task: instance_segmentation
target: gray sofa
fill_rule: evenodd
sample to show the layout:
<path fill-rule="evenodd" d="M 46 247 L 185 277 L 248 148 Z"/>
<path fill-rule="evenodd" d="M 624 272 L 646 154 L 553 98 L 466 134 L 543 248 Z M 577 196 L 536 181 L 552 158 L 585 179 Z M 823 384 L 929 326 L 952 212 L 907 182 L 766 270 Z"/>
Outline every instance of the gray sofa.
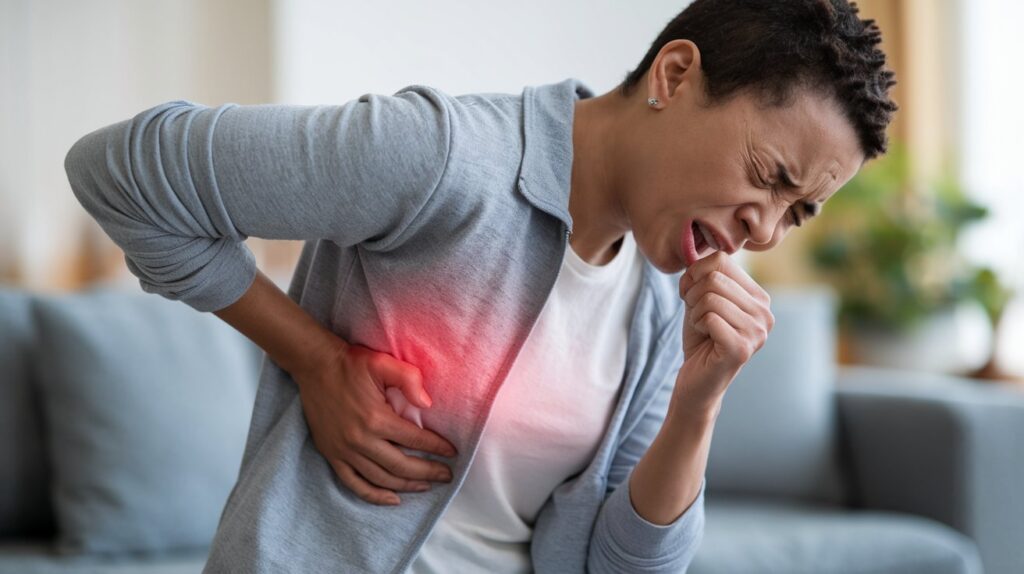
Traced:
<path fill-rule="evenodd" d="M 707 476 L 707 519 L 704 541 L 689 573 L 926 573 L 1021 572 L 1024 561 L 1024 393 L 951 378 L 873 369 L 835 367 L 832 297 L 827 291 L 772 291 L 777 324 L 768 342 L 731 386 L 716 429 Z M 237 473 L 262 356 L 258 349 L 215 317 L 153 295 L 105 289 L 66 295 L 44 295 L 0 288 L 0 574 L 46 572 L 198 573 L 225 499 Z"/>

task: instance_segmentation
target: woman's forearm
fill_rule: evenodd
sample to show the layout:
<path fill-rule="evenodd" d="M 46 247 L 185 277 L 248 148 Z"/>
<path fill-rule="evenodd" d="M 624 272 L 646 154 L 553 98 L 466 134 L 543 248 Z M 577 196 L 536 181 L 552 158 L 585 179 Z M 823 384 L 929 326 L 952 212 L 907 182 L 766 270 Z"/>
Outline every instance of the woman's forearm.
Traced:
<path fill-rule="evenodd" d="M 234 303 L 213 313 L 231 325 L 263 349 L 273 361 L 286 371 L 293 374 L 308 369 L 320 354 L 337 345 L 345 345 L 344 341 L 318 322 L 261 272 L 257 271 L 255 279 L 247 291 Z"/>
<path fill-rule="evenodd" d="M 658 434 L 636 466 L 630 478 L 631 502 L 639 515 L 654 524 L 665 525 L 674 522 L 688 509 L 697 498 L 706 469 L 714 425 L 719 411 L 720 403 L 688 409 L 683 407 L 677 397 L 673 397 L 664 422 Z"/>

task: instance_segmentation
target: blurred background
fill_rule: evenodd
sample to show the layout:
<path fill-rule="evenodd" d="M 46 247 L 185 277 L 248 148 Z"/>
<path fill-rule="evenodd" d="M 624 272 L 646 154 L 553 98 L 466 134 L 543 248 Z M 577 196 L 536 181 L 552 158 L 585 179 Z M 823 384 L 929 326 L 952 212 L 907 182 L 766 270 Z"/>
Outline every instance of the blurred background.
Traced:
<path fill-rule="evenodd" d="M 619 83 L 685 1 L 520 0 L 516 3 L 318 0 L 0 0 L 0 572 L 200 572 L 226 496 L 236 481 L 263 355 L 218 318 L 142 292 L 119 250 L 75 200 L 62 167 L 65 154 L 78 137 L 163 102 L 340 104 L 368 93 L 391 94 L 410 84 L 428 84 L 451 94 L 490 92 L 521 93 L 524 87 L 578 78 L 600 95 Z M 777 323 L 771 338 L 729 387 L 708 465 L 708 529 L 691 573 L 848 572 L 851 566 L 878 572 L 1022 572 L 1024 529 L 1024 393 L 1024 186 L 1018 172 L 1024 131 L 1023 4 L 1014 0 L 862 0 L 861 15 L 879 22 L 900 108 L 890 129 L 891 153 L 868 164 L 814 221 L 769 253 L 739 253 L 743 265 L 772 292 Z M 289 283 L 301 243 L 249 239 L 260 268 L 284 288 Z"/>

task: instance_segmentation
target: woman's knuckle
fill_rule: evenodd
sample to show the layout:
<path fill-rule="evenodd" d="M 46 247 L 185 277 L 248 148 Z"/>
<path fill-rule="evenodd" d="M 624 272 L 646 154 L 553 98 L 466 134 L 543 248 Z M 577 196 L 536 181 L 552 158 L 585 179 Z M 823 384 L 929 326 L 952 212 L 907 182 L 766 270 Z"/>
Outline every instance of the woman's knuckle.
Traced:
<path fill-rule="evenodd" d="M 410 480 L 429 480 L 432 476 L 432 469 L 426 463 L 420 464 L 410 459 L 402 462 L 400 475 Z"/>
<path fill-rule="evenodd" d="M 757 330 L 756 334 L 757 336 L 755 341 L 756 351 L 763 347 L 767 339 L 768 333 L 766 328 L 762 327 Z"/>
<path fill-rule="evenodd" d="M 706 291 L 702 288 L 694 287 L 687 295 L 685 299 L 687 303 L 690 307 L 694 307 L 699 304 L 704 295 Z"/>
<path fill-rule="evenodd" d="M 380 471 L 380 469 L 371 464 L 360 465 L 360 469 L 364 477 L 369 482 L 381 486 L 386 486 L 385 482 L 388 482 L 386 475 Z"/>
<path fill-rule="evenodd" d="M 345 448 L 353 451 L 358 450 L 367 442 L 368 436 L 365 430 L 359 427 L 350 428 L 350 429 L 342 435 L 342 443 Z"/>
<path fill-rule="evenodd" d="M 376 459 L 372 454 L 368 454 L 367 457 L 379 467 L 375 469 L 378 477 L 386 477 L 389 479 L 400 479 L 404 477 L 391 465 L 387 463 L 387 461 Z"/>
<path fill-rule="evenodd" d="M 422 372 L 420 368 L 416 366 L 411 364 L 407 364 L 406 377 L 411 380 L 418 383 L 422 382 Z"/>
<path fill-rule="evenodd" d="M 339 460 L 329 459 L 330 465 L 334 472 L 339 478 L 342 482 L 348 486 L 349 479 L 343 462 Z"/>
<path fill-rule="evenodd" d="M 708 309 L 717 311 L 721 313 L 727 308 L 728 300 L 719 293 L 709 292 L 707 297 L 706 304 Z"/>
<path fill-rule="evenodd" d="M 742 348 L 742 353 L 745 361 L 749 360 L 753 355 L 756 351 L 756 343 L 752 341 L 748 341 Z"/>
<path fill-rule="evenodd" d="M 382 353 L 372 352 L 368 352 L 360 354 L 360 357 L 366 367 L 372 370 L 377 370 L 383 365 L 384 357 Z"/>
<path fill-rule="evenodd" d="M 373 488 L 361 480 L 356 480 L 356 486 L 353 490 L 359 497 L 368 502 L 374 502 L 376 497 L 376 493 Z"/>
<path fill-rule="evenodd" d="M 381 435 L 385 430 L 387 423 L 387 416 L 379 410 L 373 410 L 368 412 L 365 421 L 365 429 L 369 435 L 376 436 Z"/>
<path fill-rule="evenodd" d="M 433 470 L 434 476 L 438 480 L 446 481 L 451 480 L 452 474 L 449 468 L 444 465 L 439 464 L 434 466 Z"/>
<path fill-rule="evenodd" d="M 708 292 L 703 293 L 698 301 L 698 305 L 709 306 L 713 303 L 714 299 L 719 295 L 711 291 L 706 291 Z"/>
<path fill-rule="evenodd" d="M 408 485 L 406 480 L 386 474 L 381 474 L 379 480 L 375 481 L 379 486 L 393 490 L 408 489 Z"/>
<path fill-rule="evenodd" d="M 423 436 L 422 432 L 418 432 L 409 437 L 408 446 L 416 450 L 425 450 L 429 446 L 429 442 L 427 438 Z"/>

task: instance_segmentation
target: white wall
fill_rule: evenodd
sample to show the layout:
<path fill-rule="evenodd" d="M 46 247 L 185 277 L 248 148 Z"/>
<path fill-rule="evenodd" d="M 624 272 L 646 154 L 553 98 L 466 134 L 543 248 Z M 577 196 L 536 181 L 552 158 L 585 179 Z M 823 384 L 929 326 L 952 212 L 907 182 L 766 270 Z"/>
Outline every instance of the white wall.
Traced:
<path fill-rule="evenodd" d="M 1024 176 L 1020 171 L 1024 147 L 1021 137 L 1024 132 L 1024 77 L 1020 60 L 1024 57 L 1024 37 L 1019 33 L 1018 24 L 1024 17 L 1024 4 L 1016 0 L 987 0 L 983 2 L 964 3 L 963 23 L 965 36 L 963 63 L 963 175 L 970 193 L 992 209 L 989 221 L 977 227 L 965 237 L 965 246 L 972 256 L 1001 268 L 1017 284 L 1024 288 Z"/>
<path fill-rule="evenodd" d="M 1007 367 L 1024 375 L 1024 234 L 1024 175 L 1021 168 L 1024 157 L 1024 79 L 1021 62 L 1024 57 L 1024 38 L 1017 27 L 1024 18 L 1024 5 L 1018 0 L 987 0 L 962 2 L 961 24 L 964 34 L 964 52 L 959 62 L 964 78 L 962 85 L 962 133 L 961 146 L 964 181 L 971 195 L 991 209 L 990 217 L 966 232 L 963 238 L 963 247 L 972 260 L 992 265 L 1016 288 L 1018 296 L 1004 318 L 1000 357 Z"/>
<path fill-rule="evenodd" d="M 555 82 L 577 76 L 599 94 L 611 89 L 640 61 L 661 29 L 690 2 L 685 1 L 647 0 L 643 3 L 582 0 L 495 2 L 474 2 L 453 0 L 368 2 L 317 0 L 273 0 L 274 33 L 277 38 L 275 96 L 281 102 L 311 104 L 344 102 L 369 92 L 390 94 L 410 84 L 427 84 L 453 94 L 477 92 L 520 93 L 524 86 Z"/>

